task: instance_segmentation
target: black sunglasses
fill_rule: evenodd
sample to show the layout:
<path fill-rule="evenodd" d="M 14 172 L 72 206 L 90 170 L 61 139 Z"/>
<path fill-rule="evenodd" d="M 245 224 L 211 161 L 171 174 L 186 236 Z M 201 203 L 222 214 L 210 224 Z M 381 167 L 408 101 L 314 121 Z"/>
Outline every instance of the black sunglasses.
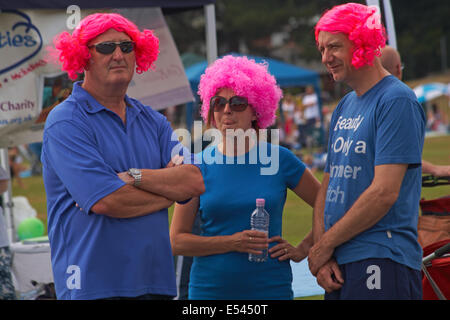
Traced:
<path fill-rule="evenodd" d="M 214 112 L 218 112 L 222 111 L 225 107 L 228 102 L 230 107 L 231 111 L 239 112 L 243 111 L 247 108 L 248 104 L 248 102 L 247 98 L 239 96 L 235 96 L 231 97 L 228 101 L 226 98 L 219 96 L 215 96 L 211 98 L 210 103 L 210 107 L 212 107 L 214 111 Z"/>
<path fill-rule="evenodd" d="M 132 41 L 123 41 L 119 42 L 104 42 L 89 46 L 89 48 L 95 47 L 96 51 L 102 54 L 112 54 L 115 50 L 117 46 L 119 46 L 122 52 L 125 53 L 129 53 L 133 51 L 134 49 L 134 42 Z"/>

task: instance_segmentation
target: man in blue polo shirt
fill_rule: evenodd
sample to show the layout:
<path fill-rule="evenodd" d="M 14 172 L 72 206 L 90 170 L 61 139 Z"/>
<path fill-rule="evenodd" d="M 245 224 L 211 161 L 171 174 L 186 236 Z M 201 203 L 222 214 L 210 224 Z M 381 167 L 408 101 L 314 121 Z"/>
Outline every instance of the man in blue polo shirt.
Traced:
<path fill-rule="evenodd" d="M 379 59 L 381 47 L 385 45 L 386 38 L 377 8 L 354 3 L 335 6 L 321 17 L 315 28 L 317 46 L 322 56 L 322 61 L 335 80 L 348 84 L 353 90 L 342 99 L 333 113 L 330 128 L 327 162 L 321 188 L 315 201 L 313 227 L 314 246 L 310 250 L 308 258 L 310 269 L 326 292 L 325 299 L 421 299 L 422 293 L 420 272 L 422 253 L 417 237 L 418 207 L 421 188 L 421 156 L 424 139 L 425 115 L 412 90 L 384 69 Z"/>
<path fill-rule="evenodd" d="M 126 91 L 135 69 L 141 73 L 152 66 L 158 55 L 158 40 L 150 30 L 139 31 L 133 23 L 117 14 L 94 14 L 83 19 L 71 35 L 66 32 L 60 35 L 55 43 L 65 70 L 73 79 L 77 72 L 85 72 L 84 82 L 75 82 L 72 94 L 49 114 L 45 127 L 42 152 L 43 174 L 47 196 L 48 214 L 48 230 L 57 299 L 95 299 L 116 298 L 167 299 L 176 295 L 175 274 L 169 237 L 168 214 L 167 208 L 175 201 L 182 201 L 203 193 L 204 186 L 200 170 L 192 164 L 175 165 L 171 159 L 172 150 L 179 142 L 171 140 L 172 131 L 167 119 L 157 112 L 126 95 Z"/>

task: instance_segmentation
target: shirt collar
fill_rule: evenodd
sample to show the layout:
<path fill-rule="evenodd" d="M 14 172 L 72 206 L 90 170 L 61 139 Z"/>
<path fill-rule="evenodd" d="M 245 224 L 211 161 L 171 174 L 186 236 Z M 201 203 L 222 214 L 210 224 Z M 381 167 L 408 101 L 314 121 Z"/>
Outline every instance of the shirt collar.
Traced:
<path fill-rule="evenodd" d="M 109 110 L 101 104 L 91 95 L 83 88 L 81 86 L 83 81 L 76 81 L 73 86 L 72 95 L 80 104 L 84 108 L 86 112 L 92 113 L 96 113 L 103 110 Z M 131 99 L 125 94 L 125 101 L 128 107 L 136 109 L 135 105 Z M 140 111 L 137 107 L 138 111 Z"/>

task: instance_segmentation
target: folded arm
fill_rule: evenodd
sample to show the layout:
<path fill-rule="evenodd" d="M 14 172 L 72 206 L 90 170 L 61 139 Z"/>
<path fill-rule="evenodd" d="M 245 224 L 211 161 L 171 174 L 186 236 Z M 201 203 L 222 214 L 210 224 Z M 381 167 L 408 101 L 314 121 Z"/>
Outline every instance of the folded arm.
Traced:
<path fill-rule="evenodd" d="M 96 202 L 91 208 L 91 211 L 95 213 L 105 215 L 114 218 L 131 218 L 145 215 L 170 207 L 174 202 L 161 196 L 140 190 L 132 186 L 126 185 L 117 190 Z"/>
<path fill-rule="evenodd" d="M 174 201 L 183 201 L 187 199 L 201 195 L 205 189 L 201 172 L 199 168 L 194 165 L 187 164 L 185 165 L 180 165 L 159 169 L 142 169 L 142 179 L 139 188 L 145 191 L 156 194 Z M 134 179 L 128 176 L 127 172 L 119 173 L 119 177 L 128 184 L 134 184 Z"/>

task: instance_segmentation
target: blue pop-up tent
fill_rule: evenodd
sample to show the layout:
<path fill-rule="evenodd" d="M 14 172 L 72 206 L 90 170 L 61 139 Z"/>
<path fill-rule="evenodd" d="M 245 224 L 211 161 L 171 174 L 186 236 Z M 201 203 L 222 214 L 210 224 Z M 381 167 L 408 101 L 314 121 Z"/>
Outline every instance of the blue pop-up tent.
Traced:
<path fill-rule="evenodd" d="M 283 88 L 291 87 L 312 85 L 319 98 L 319 108 L 322 109 L 322 104 L 320 98 L 320 78 L 319 73 L 309 70 L 271 58 L 261 57 L 249 55 L 245 55 L 249 58 L 254 60 L 258 63 L 267 63 L 269 72 L 275 77 L 279 86 Z M 205 61 L 194 64 L 185 70 L 188 79 L 194 94 L 198 92 L 198 87 L 201 75 L 205 72 L 208 63 Z M 192 124 L 192 111 L 195 105 L 191 104 L 188 104 L 187 109 L 187 127 L 190 128 Z M 230 54 L 234 56 L 242 56 L 242 55 L 235 53 Z"/>
<path fill-rule="evenodd" d="M 267 63 L 269 72 L 275 77 L 280 87 L 287 87 L 311 85 L 319 85 L 319 75 L 317 72 L 309 70 L 277 60 L 270 58 L 246 55 L 249 58 L 254 60 L 258 63 Z M 200 79 L 200 77 L 204 72 L 207 66 L 207 62 L 203 61 L 195 64 L 186 69 L 186 74 L 189 81 L 194 92 L 196 92 Z M 242 55 L 234 53 L 230 54 L 234 56 L 242 56 Z"/>

